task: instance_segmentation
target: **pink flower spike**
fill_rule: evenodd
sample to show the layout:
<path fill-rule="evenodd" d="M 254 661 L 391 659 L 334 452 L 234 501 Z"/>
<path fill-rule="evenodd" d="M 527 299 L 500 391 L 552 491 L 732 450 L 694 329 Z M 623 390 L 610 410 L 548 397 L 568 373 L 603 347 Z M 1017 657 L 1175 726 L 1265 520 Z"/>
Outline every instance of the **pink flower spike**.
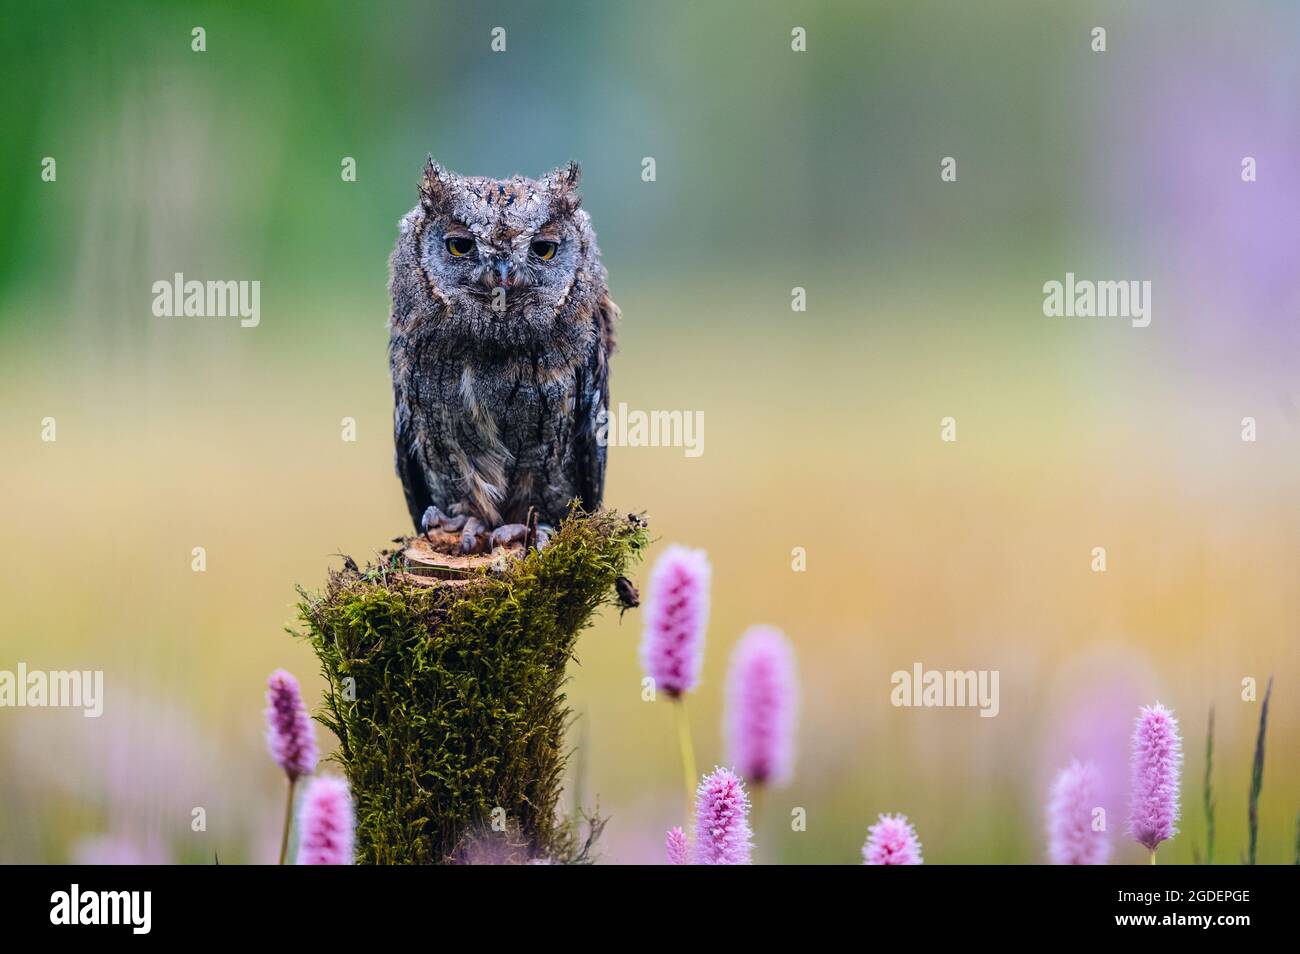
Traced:
<path fill-rule="evenodd" d="M 869 827 L 867 839 L 862 850 L 865 865 L 918 865 L 923 863 L 921 844 L 912 825 L 904 815 L 881 814 L 876 824 Z"/>
<path fill-rule="evenodd" d="M 353 863 L 354 826 L 353 804 L 346 780 L 336 776 L 318 776 L 308 783 L 299 813 L 299 839 L 297 861 L 298 865 L 345 865 Z"/>
<path fill-rule="evenodd" d="M 717 768 L 712 774 L 704 777 L 697 790 L 696 823 L 696 863 L 704 865 L 751 865 L 751 831 L 748 820 L 749 800 L 742 780 L 729 769 Z"/>
<path fill-rule="evenodd" d="M 1080 762 L 1076 760 L 1058 773 L 1051 787 L 1047 810 L 1048 854 L 1052 865 L 1103 865 L 1108 860 L 1111 848 L 1106 832 L 1093 829 L 1093 813 L 1099 805 L 1098 795 L 1099 789 L 1098 772 L 1093 762 Z"/>
<path fill-rule="evenodd" d="M 266 718 L 267 724 L 267 743 L 274 760 L 287 774 L 291 782 L 315 770 L 318 754 L 311 719 L 303 702 L 298 681 L 287 671 L 280 669 L 272 673 L 268 681 Z"/>
<path fill-rule="evenodd" d="M 694 688 L 698 681 L 708 616 L 711 568 L 704 551 L 673 545 L 667 548 L 655 563 L 649 579 L 640 656 L 644 672 L 653 680 L 656 688 L 675 698 Z"/>
<path fill-rule="evenodd" d="M 1132 739 L 1132 765 L 1129 834 L 1153 854 L 1161 842 L 1177 834 L 1176 822 L 1179 818 L 1179 788 L 1182 754 L 1177 722 L 1171 710 L 1158 703 L 1141 709 Z"/>
<path fill-rule="evenodd" d="M 798 691 L 794 654 L 789 642 L 780 630 L 767 626 L 754 626 L 747 630 L 733 651 L 727 677 L 724 731 L 727 738 L 728 758 L 742 776 L 753 784 L 777 787 L 787 784 L 793 771 L 795 726 Z"/>
<path fill-rule="evenodd" d="M 689 865 L 688 847 L 684 833 L 681 827 L 674 827 L 667 832 L 665 847 L 667 859 L 670 865 Z"/>

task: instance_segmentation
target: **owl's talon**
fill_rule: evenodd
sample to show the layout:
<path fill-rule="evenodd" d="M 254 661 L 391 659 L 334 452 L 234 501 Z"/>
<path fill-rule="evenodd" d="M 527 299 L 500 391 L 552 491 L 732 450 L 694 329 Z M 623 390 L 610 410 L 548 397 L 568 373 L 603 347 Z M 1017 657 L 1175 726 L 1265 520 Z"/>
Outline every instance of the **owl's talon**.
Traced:
<path fill-rule="evenodd" d="M 516 543 L 524 543 L 528 533 L 528 527 L 521 523 L 502 525 L 493 530 L 489 539 L 489 550 L 493 550 L 499 547 L 507 547 Z"/>
<path fill-rule="evenodd" d="M 427 535 L 431 530 L 440 528 L 441 524 L 447 518 L 442 513 L 438 507 L 431 505 L 425 511 L 420 520 L 420 529 L 422 533 Z"/>
<path fill-rule="evenodd" d="M 466 555 L 480 552 L 482 544 L 482 535 L 487 528 L 478 518 L 468 517 L 464 524 L 461 537 L 461 552 Z"/>
<path fill-rule="evenodd" d="M 429 506 L 423 514 L 420 523 L 421 533 L 434 548 L 446 550 L 464 542 L 456 539 L 456 534 L 460 532 L 467 521 L 466 515 L 450 517 L 446 515 L 436 506 Z"/>

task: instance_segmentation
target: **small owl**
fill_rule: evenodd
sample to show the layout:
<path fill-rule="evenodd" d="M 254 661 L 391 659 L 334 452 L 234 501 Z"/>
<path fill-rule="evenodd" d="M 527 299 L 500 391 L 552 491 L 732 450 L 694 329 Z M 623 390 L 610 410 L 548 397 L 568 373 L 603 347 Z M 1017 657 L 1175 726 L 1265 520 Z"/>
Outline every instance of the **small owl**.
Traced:
<path fill-rule="evenodd" d="M 609 365 L 619 311 L 608 295 L 606 274 L 588 214 L 579 207 L 579 168 L 573 162 L 535 181 L 517 176 L 502 180 L 453 174 L 429 159 L 420 185 L 418 204 L 403 219 L 391 263 L 390 367 L 394 386 L 396 467 L 413 521 L 421 532 L 450 534 L 465 554 L 525 540 L 530 509 L 539 517 L 539 544 L 576 497 L 586 510 L 601 504 L 605 470 L 605 441 L 597 439 L 608 409 Z"/>

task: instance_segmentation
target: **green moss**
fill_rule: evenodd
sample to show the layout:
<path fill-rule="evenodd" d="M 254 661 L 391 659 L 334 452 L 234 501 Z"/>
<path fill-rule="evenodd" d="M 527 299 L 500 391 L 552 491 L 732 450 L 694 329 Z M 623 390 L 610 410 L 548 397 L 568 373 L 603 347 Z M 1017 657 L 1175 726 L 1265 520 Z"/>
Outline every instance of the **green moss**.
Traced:
<path fill-rule="evenodd" d="M 614 600 L 614 583 L 645 546 L 647 536 L 642 521 L 603 511 L 593 515 L 570 513 L 544 550 L 507 562 L 504 572 L 481 570 L 468 580 L 421 585 L 396 571 L 395 553 L 362 570 L 333 572 L 319 595 L 301 591 L 300 616 L 329 686 L 318 719 L 339 737 L 338 759 L 352 787 L 357 813 L 357 860 L 361 863 L 438 863 L 486 855 L 499 862 L 542 857 L 562 861 L 585 861 L 590 850 L 556 814 L 567 755 L 563 735 L 570 717 L 563 689 L 576 638 L 600 604 Z"/>

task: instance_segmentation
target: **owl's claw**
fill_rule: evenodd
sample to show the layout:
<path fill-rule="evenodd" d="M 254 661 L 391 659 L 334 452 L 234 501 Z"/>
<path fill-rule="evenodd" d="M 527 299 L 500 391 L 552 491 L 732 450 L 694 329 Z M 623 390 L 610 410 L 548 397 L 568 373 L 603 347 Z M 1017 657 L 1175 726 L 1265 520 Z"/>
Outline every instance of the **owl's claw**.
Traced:
<path fill-rule="evenodd" d="M 469 517 L 465 520 L 461 534 L 461 552 L 466 555 L 481 552 L 483 541 L 482 536 L 486 528 L 482 521 L 474 517 Z"/>
<path fill-rule="evenodd" d="M 509 547 L 516 544 L 526 547 L 529 543 L 530 533 L 528 525 L 521 523 L 501 525 L 494 529 L 488 537 L 487 550 L 492 551 L 500 547 Z M 547 525 L 538 524 L 532 542 L 533 547 L 538 550 L 543 549 L 548 543 L 554 528 Z"/>
<path fill-rule="evenodd" d="M 489 539 L 489 549 L 508 546 L 515 543 L 525 543 L 528 533 L 528 527 L 521 523 L 502 525 L 493 530 Z"/>
<path fill-rule="evenodd" d="M 438 507 L 430 505 L 425 511 L 421 518 L 420 525 L 421 532 L 427 535 L 432 530 L 438 528 L 445 517 Z"/>
<path fill-rule="evenodd" d="M 421 530 L 427 537 L 435 530 L 451 533 L 460 532 L 468 519 L 465 515 L 453 516 L 444 515 L 436 506 L 430 506 L 425 512 L 421 520 Z"/>
<path fill-rule="evenodd" d="M 531 542 L 534 548 L 540 550 L 547 545 L 554 531 L 553 527 L 543 524 L 534 524 L 535 529 L 531 535 L 528 524 L 522 523 L 503 524 L 490 531 L 482 521 L 475 517 L 464 515 L 449 517 L 435 506 L 430 506 L 422 516 L 420 523 L 422 534 L 437 548 L 446 548 L 449 544 L 465 555 L 488 553 L 500 548 L 508 548 L 518 544 L 525 547 Z"/>

